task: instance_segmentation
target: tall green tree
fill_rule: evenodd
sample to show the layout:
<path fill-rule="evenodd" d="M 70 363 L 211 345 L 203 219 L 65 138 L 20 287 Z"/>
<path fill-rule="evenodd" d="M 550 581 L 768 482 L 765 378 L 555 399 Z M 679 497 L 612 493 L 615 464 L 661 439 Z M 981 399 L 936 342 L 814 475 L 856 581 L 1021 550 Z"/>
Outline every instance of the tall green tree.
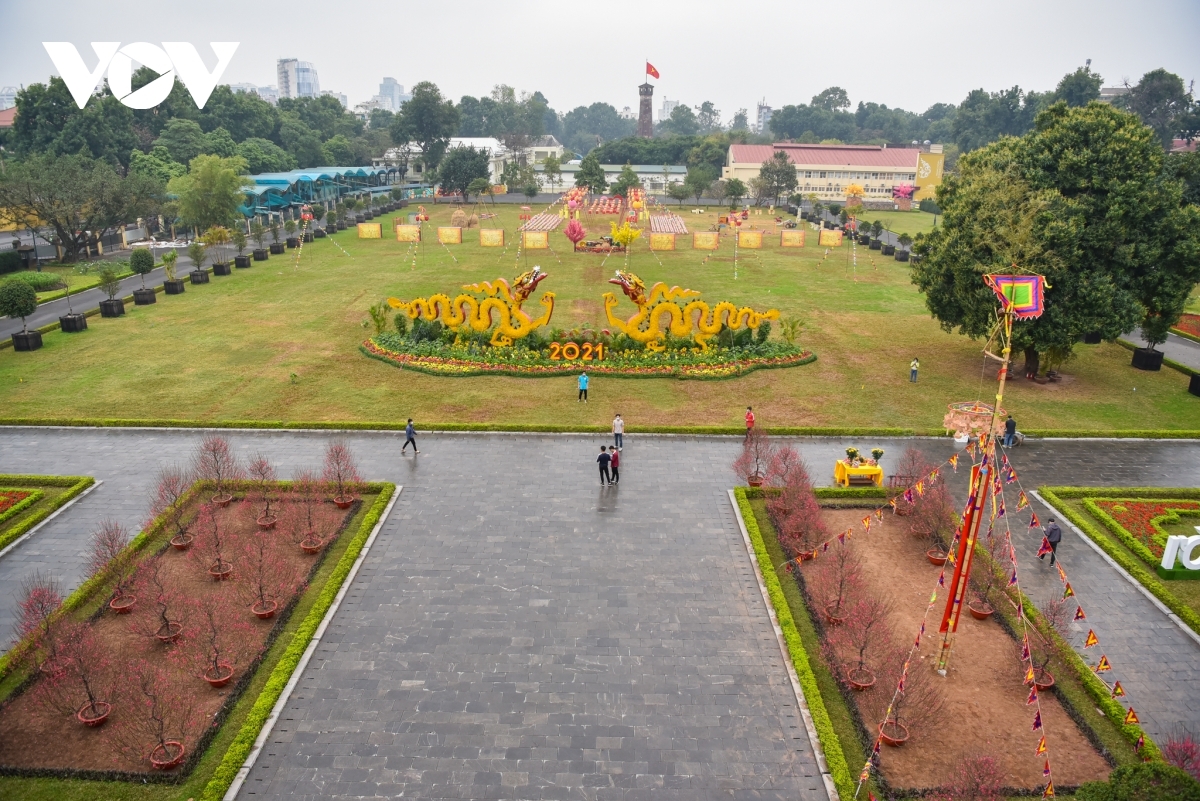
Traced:
<path fill-rule="evenodd" d="M 673 109 L 669 118 L 660 124 L 661 131 L 665 133 L 672 133 L 684 136 L 691 136 L 697 134 L 700 130 L 700 123 L 691 107 L 681 103 Z"/>
<path fill-rule="evenodd" d="M 736 178 L 732 178 L 724 183 L 724 192 L 730 203 L 731 208 L 736 208 L 742 198 L 746 196 L 748 189 L 744 182 Z"/>
<path fill-rule="evenodd" d="M 450 138 L 456 135 L 459 125 L 459 113 L 451 100 L 443 98 L 437 86 L 431 82 L 420 82 L 412 88 L 412 98 L 405 103 L 392 121 L 391 136 L 397 144 L 412 142 L 421 149 L 419 157 L 426 175 L 437 168 L 448 146 Z"/>
<path fill-rule="evenodd" d="M 478 179 L 486 180 L 489 176 L 489 158 L 486 150 L 459 146 L 447 151 L 438 170 L 439 182 L 446 193 L 460 192 L 466 200 L 471 185 Z"/>
<path fill-rule="evenodd" d="M 1084 333 L 1097 332 L 1110 341 L 1139 325 L 1170 314 L 1176 299 L 1200 279 L 1200 226 L 1195 208 L 1182 204 L 1182 182 L 1163 173 L 1163 154 L 1151 131 L 1131 115 L 1101 103 L 1073 109 L 1060 102 L 1038 116 L 1035 129 L 1021 138 L 1005 138 L 964 156 L 937 192 L 943 214 L 941 227 L 921 238 L 919 249 L 926 257 L 913 268 L 913 281 L 925 294 L 927 307 L 946 331 L 956 330 L 973 338 L 986 337 L 995 323 L 996 298 L 981 277 L 987 273 L 1023 272 L 1043 274 L 1048 282 L 1043 316 L 1014 325 L 1014 348 L 1024 351 L 1027 371 L 1036 371 L 1047 351 L 1065 357 Z"/>
<path fill-rule="evenodd" d="M 581 162 L 580 167 L 576 174 L 575 186 L 585 187 L 590 192 L 598 194 L 605 192 L 607 185 L 604 171 L 598 159 L 593 153 L 589 153 Z"/>
<path fill-rule="evenodd" d="M 1102 77 L 1085 66 L 1064 76 L 1056 88 L 1054 94 L 1054 99 L 1064 101 L 1069 107 L 1081 107 L 1094 100 L 1099 99 L 1102 82 Z"/>
<path fill-rule="evenodd" d="M 542 168 L 546 181 L 550 184 L 552 192 L 561 182 L 561 162 L 557 155 L 552 153 L 543 161 Z"/>
<path fill-rule="evenodd" d="M 187 175 L 173 179 L 168 185 L 168 191 L 178 196 L 178 214 L 183 223 L 202 231 L 214 226 L 231 226 L 238 216 L 238 207 L 245 202 L 244 189 L 252 183 L 244 176 L 246 164 L 242 158 L 237 156 L 227 158 L 210 155 L 200 155 L 191 161 Z"/>
<path fill-rule="evenodd" d="M 684 183 L 687 188 L 695 196 L 697 204 L 713 184 L 717 177 L 717 172 L 704 163 L 693 166 L 689 166 Z"/>
<path fill-rule="evenodd" d="M 811 106 L 831 112 L 844 111 L 851 105 L 847 92 L 841 87 L 834 86 L 824 90 L 811 99 Z"/>
<path fill-rule="evenodd" d="M 162 184 L 154 178 L 137 172 L 122 176 L 107 162 L 82 155 L 35 155 L 8 166 L 0 181 L 0 216 L 20 226 L 35 220 L 52 229 L 54 242 L 61 246 L 66 261 L 74 261 L 105 230 L 155 212 L 162 201 Z"/>
<path fill-rule="evenodd" d="M 798 186 L 798 179 L 795 165 L 791 162 L 787 153 L 778 150 L 772 157 L 762 162 L 759 178 L 762 180 L 764 189 L 769 197 L 774 197 L 777 204 L 780 197 L 788 195 L 795 191 Z"/>
<path fill-rule="evenodd" d="M 623 167 L 616 181 L 612 184 L 611 189 L 612 194 L 627 197 L 630 189 L 642 187 L 642 183 L 628 162 Z"/>
<path fill-rule="evenodd" d="M 1129 92 L 1120 99 L 1120 106 L 1137 115 L 1144 123 L 1152 128 L 1164 148 L 1170 148 L 1173 138 L 1182 133 L 1182 120 L 1191 110 L 1193 99 L 1179 76 L 1160 68 L 1146 73 L 1136 85 L 1129 87 Z"/>
<path fill-rule="evenodd" d="M 709 133 L 721 130 L 721 116 L 720 112 L 712 101 L 704 101 L 696 110 L 696 115 L 700 133 Z"/>

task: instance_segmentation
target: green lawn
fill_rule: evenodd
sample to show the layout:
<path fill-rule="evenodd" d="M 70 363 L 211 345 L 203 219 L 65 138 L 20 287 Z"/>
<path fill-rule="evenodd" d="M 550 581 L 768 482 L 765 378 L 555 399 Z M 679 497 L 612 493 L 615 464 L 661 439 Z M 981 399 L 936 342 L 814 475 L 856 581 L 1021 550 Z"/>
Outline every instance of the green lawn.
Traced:
<path fill-rule="evenodd" d="M 401 421 L 411 416 L 422 426 L 444 423 L 603 425 L 619 410 L 633 431 L 640 425 L 737 425 L 751 403 L 763 424 L 802 426 L 849 425 L 939 429 L 947 402 L 992 397 L 996 368 L 982 364 L 981 344 L 940 330 L 909 280 L 909 266 L 861 247 L 825 254 L 811 229 L 804 249 L 779 249 L 777 237 L 768 236 L 763 251 L 739 250 L 736 272 L 731 241 L 707 257 L 682 236 L 680 251 L 652 254 L 643 239 L 635 243 L 628 267 L 645 279 L 701 290 L 709 303 L 725 299 L 804 318 L 808 326 L 801 342 L 819 356 L 814 364 L 722 381 L 594 378 L 589 405 L 576 403 L 575 378 L 435 377 L 402 370 L 362 356 L 357 347 L 368 335 L 366 307 L 389 295 L 404 299 L 457 290 L 465 283 L 518 275 L 538 263 L 550 276 L 539 288 L 557 293 L 552 327 L 606 326 L 601 294 L 612 289 L 622 300 L 617 314 L 631 315 L 633 307 L 608 280 L 623 258 L 571 253 L 565 236 L 552 234 L 554 251 L 516 252 L 517 207 L 496 205 L 500 225 L 508 230 L 508 250 L 479 248 L 475 231 L 464 232 L 464 245 L 440 246 L 431 230 L 415 253 L 391 237 L 389 215 L 383 240 L 359 240 L 352 230 L 306 245 L 298 267 L 291 252 L 173 296 L 146 307 L 129 307 L 121 320 L 93 318 L 84 334 L 48 333 L 38 353 L 0 352 L 0 401 L 6 417 L 161 418 L 212 420 Z M 1129 352 L 1115 345 L 1080 346 L 1063 383 L 1040 386 L 1021 381 L 1010 384 L 1005 403 L 1024 429 L 1197 428 L 1197 404 L 1177 372 L 1143 373 L 1131 369 Z M 448 223 L 452 207 L 428 204 L 433 226 Z M 715 216 L 685 213 L 689 229 L 706 229 Z M 921 383 L 908 383 L 908 364 L 914 355 L 922 359 Z M 586 223 L 592 236 L 606 233 L 611 216 Z M 767 215 L 747 221 L 762 226 Z"/>
<path fill-rule="evenodd" d="M 91 267 L 85 275 L 78 274 L 76 265 L 51 264 L 42 266 L 41 272 L 56 274 L 64 278 L 72 295 L 98 285 L 100 281 L 100 267 Z M 65 296 L 66 290 L 62 289 L 57 289 L 37 293 L 37 298 L 39 303 L 57 299 Z M 124 262 L 112 262 L 111 265 L 117 274 L 118 278 L 124 278 L 133 274 L 126 259 Z"/>
<path fill-rule="evenodd" d="M 906 233 L 913 237 L 918 233 L 926 233 L 933 230 L 934 224 L 934 215 L 916 210 L 907 212 L 901 211 L 879 211 L 865 210 L 859 216 L 863 221 L 871 223 L 877 220 L 883 224 L 885 229 L 898 235 Z"/>

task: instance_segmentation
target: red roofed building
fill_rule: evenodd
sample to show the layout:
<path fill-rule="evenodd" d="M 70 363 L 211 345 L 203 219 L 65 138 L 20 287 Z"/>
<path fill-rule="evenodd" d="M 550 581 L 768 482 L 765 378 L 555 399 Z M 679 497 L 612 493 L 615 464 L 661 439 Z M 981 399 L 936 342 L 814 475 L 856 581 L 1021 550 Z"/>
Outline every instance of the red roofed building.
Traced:
<path fill-rule="evenodd" d="M 0 129 L 11 128 L 14 124 L 17 111 L 17 108 L 14 106 L 7 109 L 0 110 Z"/>
<path fill-rule="evenodd" d="M 730 145 L 722 179 L 738 178 L 746 183 L 758 176 L 763 161 L 772 158 L 776 152 L 784 152 L 796 167 L 800 194 L 816 193 L 822 201 L 845 201 L 847 187 L 853 184 L 863 187 L 863 201 L 890 201 L 895 186 L 908 185 L 918 187 L 916 198 L 932 197 L 934 188 L 941 182 L 944 158 L 940 145 L 931 146 L 930 152 L 917 148 L 893 148 L 871 145 L 832 145 L 778 143 L 771 145 Z"/>

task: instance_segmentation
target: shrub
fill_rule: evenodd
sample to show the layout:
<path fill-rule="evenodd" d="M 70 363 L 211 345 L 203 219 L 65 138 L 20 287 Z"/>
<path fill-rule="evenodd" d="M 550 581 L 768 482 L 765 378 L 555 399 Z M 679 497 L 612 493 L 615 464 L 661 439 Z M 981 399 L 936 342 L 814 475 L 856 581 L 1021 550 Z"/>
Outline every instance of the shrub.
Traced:
<path fill-rule="evenodd" d="M 1111 773 L 1107 782 L 1089 782 L 1082 785 L 1076 793 L 1076 801 L 1200 801 L 1200 784 L 1183 770 L 1165 763 L 1151 762 L 1118 767 Z"/>
<path fill-rule="evenodd" d="M 398 334 L 402 336 L 406 335 L 408 331 L 408 317 L 406 313 L 402 312 L 397 312 L 393 318 L 394 326 Z"/>
<path fill-rule="evenodd" d="M 935 801 L 1004 801 L 1005 795 L 1001 789 L 1004 777 L 1003 771 L 994 757 L 985 755 L 966 758 L 957 766 L 952 778 L 943 791 L 930 796 Z"/>
<path fill-rule="evenodd" d="M 768 434 L 763 427 L 756 427 L 749 431 L 743 443 L 743 450 L 732 466 L 734 473 L 743 481 L 764 479 L 773 454 Z"/>
<path fill-rule="evenodd" d="M 99 287 L 107 296 L 111 300 L 115 298 L 120 289 L 120 281 L 115 272 L 111 269 L 106 267 L 100 272 L 99 281 Z"/>
<path fill-rule="evenodd" d="M 29 285 L 37 292 L 43 292 L 63 288 L 65 285 L 61 277 L 54 273 L 43 273 L 23 271 L 15 274 L 12 279 L 19 280 Z"/>
<path fill-rule="evenodd" d="M 15 251 L 10 251 L 0 252 L 0 274 L 17 271 L 21 265 L 21 260 L 19 254 Z"/>
<path fill-rule="evenodd" d="M 36 311 L 37 307 L 36 291 L 30 285 L 15 278 L 10 278 L 0 286 L 0 314 L 11 317 L 20 317 L 24 327 L 24 318 Z"/>
<path fill-rule="evenodd" d="M 136 248 L 132 253 L 129 261 L 130 269 L 136 274 L 144 276 L 153 270 L 154 266 L 154 257 L 147 248 Z"/>
<path fill-rule="evenodd" d="M 1165 761 L 1169 764 L 1185 771 L 1195 779 L 1200 780 L 1200 746 L 1189 731 L 1185 731 L 1170 734 L 1162 750 Z"/>

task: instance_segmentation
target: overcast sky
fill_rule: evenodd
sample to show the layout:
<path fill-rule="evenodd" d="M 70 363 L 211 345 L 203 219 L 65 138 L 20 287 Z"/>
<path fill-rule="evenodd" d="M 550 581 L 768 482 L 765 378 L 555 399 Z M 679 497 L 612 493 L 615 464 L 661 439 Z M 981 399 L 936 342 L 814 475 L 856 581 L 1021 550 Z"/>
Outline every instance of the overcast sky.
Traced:
<path fill-rule="evenodd" d="M 208 41 L 240 41 L 240 46 L 221 82 L 275 85 L 275 59 L 290 56 L 315 63 L 322 88 L 346 93 L 352 105 L 376 94 L 381 77 L 392 76 L 407 88 L 422 80 L 434 81 L 449 98 L 487 94 L 496 82 L 543 93 L 558 112 L 598 101 L 636 108 L 646 57 L 662 73 L 655 90 L 655 111 L 664 96 L 691 104 L 714 100 L 724 119 L 764 98 L 773 107 L 805 102 L 828 85 L 843 86 L 855 105 L 863 99 L 920 112 L 935 102 L 959 103 L 971 88 L 1047 90 L 1089 58 L 1108 86 L 1136 80 L 1146 71 L 1162 66 L 1189 81 L 1200 76 L 1200 2 L 1196 0 L 1143 0 L 1134 4 L 1104 0 L 1006 0 L 1002 2 L 867 0 L 853 4 L 803 1 L 751 3 L 708 0 L 574 2 L 384 1 L 260 3 L 224 0 L 149 3 L 141 0 L 0 0 L 0 87 L 43 82 L 55 71 L 41 41 L 74 42 L 90 67 L 95 63 L 90 41 L 191 41 L 210 67 L 215 63 Z"/>

